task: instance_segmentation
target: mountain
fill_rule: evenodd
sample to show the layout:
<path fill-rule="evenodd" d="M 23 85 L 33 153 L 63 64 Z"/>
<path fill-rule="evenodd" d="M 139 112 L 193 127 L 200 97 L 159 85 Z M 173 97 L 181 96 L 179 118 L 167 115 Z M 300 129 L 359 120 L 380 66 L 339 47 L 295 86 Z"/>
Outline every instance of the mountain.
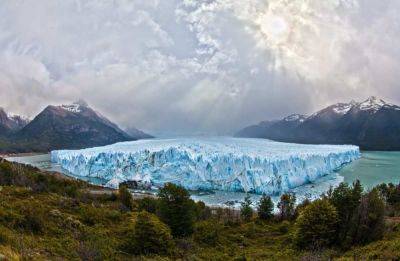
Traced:
<path fill-rule="evenodd" d="M 10 133 L 18 131 L 24 127 L 29 123 L 29 120 L 20 116 L 7 114 L 3 108 L 0 108 L 0 136 L 2 136 L 10 134 Z"/>
<path fill-rule="evenodd" d="M 126 129 L 126 134 L 127 132 L 130 136 L 135 138 L 136 139 L 150 139 L 155 137 L 153 136 L 148 134 L 134 127 L 131 127 Z"/>
<path fill-rule="evenodd" d="M 263 122 L 257 125 L 248 127 L 238 132 L 235 136 L 242 137 L 249 137 L 266 138 L 279 141 L 316 144 L 352 144 L 360 146 L 363 150 L 400 150 L 400 107 L 386 102 L 375 97 L 371 97 L 362 102 L 339 103 L 328 107 L 308 117 L 297 115 L 293 115 L 278 121 L 272 121 L 267 123 Z"/>
<path fill-rule="evenodd" d="M 92 109 L 84 102 L 80 101 L 70 105 L 52 106 L 47 107 L 28 124 L 20 130 L 9 135 L 5 141 L 3 138 L 3 146 L 0 139 L 0 151 L 15 151 L 19 152 L 32 151 L 47 151 L 57 149 L 75 149 L 106 145 L 124 141 L 136 140 L 139 137 L 134 137 L 126 133 L 115 124 L 99 113 Z M 145 136 L 144 132 L 141 136 Z"/>

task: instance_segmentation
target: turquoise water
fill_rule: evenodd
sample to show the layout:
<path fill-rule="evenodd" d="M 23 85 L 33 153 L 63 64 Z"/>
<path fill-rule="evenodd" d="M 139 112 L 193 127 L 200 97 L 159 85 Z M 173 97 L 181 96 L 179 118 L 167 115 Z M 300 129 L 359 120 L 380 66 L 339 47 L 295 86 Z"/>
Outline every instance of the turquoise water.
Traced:
<path fill-rule="evenodd" d="M 344 182 L 351 183 L 359 178 L 364 187 L 371 188 L 379 184 L 392 182 L 395 183 L 400 183 L 400 152 L 362 152 L 362 158 L 345 167 L 339 171 L 339 174 L 344 177 Z"/>
<path fill-rule="evenodd" d="M 351 183 L 358 179 L 367 190 L 381 183 L 400 183 L 400 152 L 363 152 L 360 159 L 344 167 L 339 171 L 326 176 L 318 180 L 312 184 L 308 184 L 297 188 L 293 191 L 296 195 L 299 202 L 305 198 L 313 199 L 318 197 L 332 186 L 336 186 L 343 181 Z M 209 205 L 227 205 L 237 207 L 246 195 L 243 193 L 216 191 L 209 193 L 193 193 L 192 198 L 196 200 L 200 200 Z M 67 175 L 58 165 L 50 162 L 50 155 L 37 155 L 35 156 L 19 157 L 9 158 L 9 160 L 32 165 L 45 170 L 61 172 Z M 82 177 L 81 179 L 85 180 L 97 185 L 105 185 L 105 180 L 89 178 Z M 260 196 L 258 195 L 252 195 L 252 201 L 257 202 Z M 279 200 L 279 197 L 272 197 L 275 202 Z"/>

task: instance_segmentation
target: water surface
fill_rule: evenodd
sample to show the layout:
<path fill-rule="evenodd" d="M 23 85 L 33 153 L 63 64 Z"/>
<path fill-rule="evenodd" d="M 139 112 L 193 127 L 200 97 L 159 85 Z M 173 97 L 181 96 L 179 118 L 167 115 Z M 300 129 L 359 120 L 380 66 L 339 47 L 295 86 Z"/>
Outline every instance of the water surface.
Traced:
<path fill-rule="evenodd" d="M 340 171 L 328 175 L 319 179 L 312 184 L 307 184 L 293 190 L 299 200 L 306 198 L 312 199 L 317 198 L 323 193 L 328 190 L 330 186 L 336 186 L 343 181 L 351 183 L 358 179 L 367 190 L 381 183 L 400 183 L 400 152 L 362 152 L 362 157 L 358 160 L 343 167 Z M 235 207 L 239 206 L 246 194 L 244 193 L 232 192 L 215 191 L 211 192 L 192 192 L 192 198 L 196 200 L 201 200 L 210 205 L 227 205 Z M 61 172 L 69 176 L 73 176 L 61 168 L 58 164 L 51 163 L 49 154 L 41 155 L 8 158 L 9 160 L 32 165 L 44 170 Z M 105 185 L 106 181 L 101 179 L 96 178 L 80 177 L 81 179 L 97 185 Z M 253 202 L 257 202 L 260 196 L 258 195 L 252 195 Z M 279 197 L 272 197 L 275 202 L 279 201 Z"/>

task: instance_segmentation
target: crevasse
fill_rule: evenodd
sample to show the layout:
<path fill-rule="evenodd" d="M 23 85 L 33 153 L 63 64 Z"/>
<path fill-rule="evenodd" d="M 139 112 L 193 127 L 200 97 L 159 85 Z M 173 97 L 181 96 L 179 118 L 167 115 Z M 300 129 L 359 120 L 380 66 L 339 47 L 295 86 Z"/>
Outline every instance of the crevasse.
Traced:
<path fill-rule="evenodd" d="M 103 179 L 107 182 L 106 186 L 116 188 L 122 181 L 140 181 L 151 186 L 159 187 L 168 182 L 180 185 L 190 190 L 218 190 L 248 192 L 260 194 L 265 193 L 270 195 L 283 193 L 302 185 L 312 182 L 323 176 L 327 175 L 360 157 L 359 147 L 348 145 L 341 146 L 331 145 L 308 145 L 281 143 L 260 139 L 245 139 L 221 137 L 213 138 L 189 138 L 145 140 L 120 143 L 102 147 L 71 151 L 67 150 L 55 151 L 51 153 L 52 161 L 61 165 L 61 167 L 76 177 L 83 176 Z"/>

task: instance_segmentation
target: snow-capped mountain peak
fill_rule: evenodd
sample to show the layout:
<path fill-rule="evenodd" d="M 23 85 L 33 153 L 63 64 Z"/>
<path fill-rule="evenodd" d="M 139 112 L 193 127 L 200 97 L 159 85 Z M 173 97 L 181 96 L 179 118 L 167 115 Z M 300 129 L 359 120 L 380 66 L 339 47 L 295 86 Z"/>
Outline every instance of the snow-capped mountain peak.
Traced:
<path fill-rule="evenodd" d="M 348 113 L 356 104 L 353 100 L 352 102 L 348 103 L 339 103 L 333 106 L 333 108 L 332 108 L 335 113 L 343 115 Z"/>
<path fill-rule="evenodd" d="M 5 129 L 9 130 L 14 131 L 21 129 L 29 123 L 29 118 L 21 116 L 8 113 L 2 108 L 0 106 L 0 129 Z"/>
<path fill-rule="evenodd" d="M 384 101 L 374 96 L 371 96 L 366 100 L 359 104 L 359 106 L 360 110 L 377 111 L 386 105 L 389 105 Z"/>
<path fill-rule="evenodd" d="M 71 104 L 64 104 L 59 107 L 70 112 L 76 113 L 80 113 L 82 112 L 82 108 L 84 108 L 88 107 L 88 105 L 85 101 L 81 100 L 78 101 Z"/>
<path fill-rule="evenodd" d="M 294 121 L 298 121 L 303 122 L 307 117 L 307 116 L 299 114 L 293 114 L 291 115 L 290 115 L 284 118 L 283 120 L 289 122 Z"/>

